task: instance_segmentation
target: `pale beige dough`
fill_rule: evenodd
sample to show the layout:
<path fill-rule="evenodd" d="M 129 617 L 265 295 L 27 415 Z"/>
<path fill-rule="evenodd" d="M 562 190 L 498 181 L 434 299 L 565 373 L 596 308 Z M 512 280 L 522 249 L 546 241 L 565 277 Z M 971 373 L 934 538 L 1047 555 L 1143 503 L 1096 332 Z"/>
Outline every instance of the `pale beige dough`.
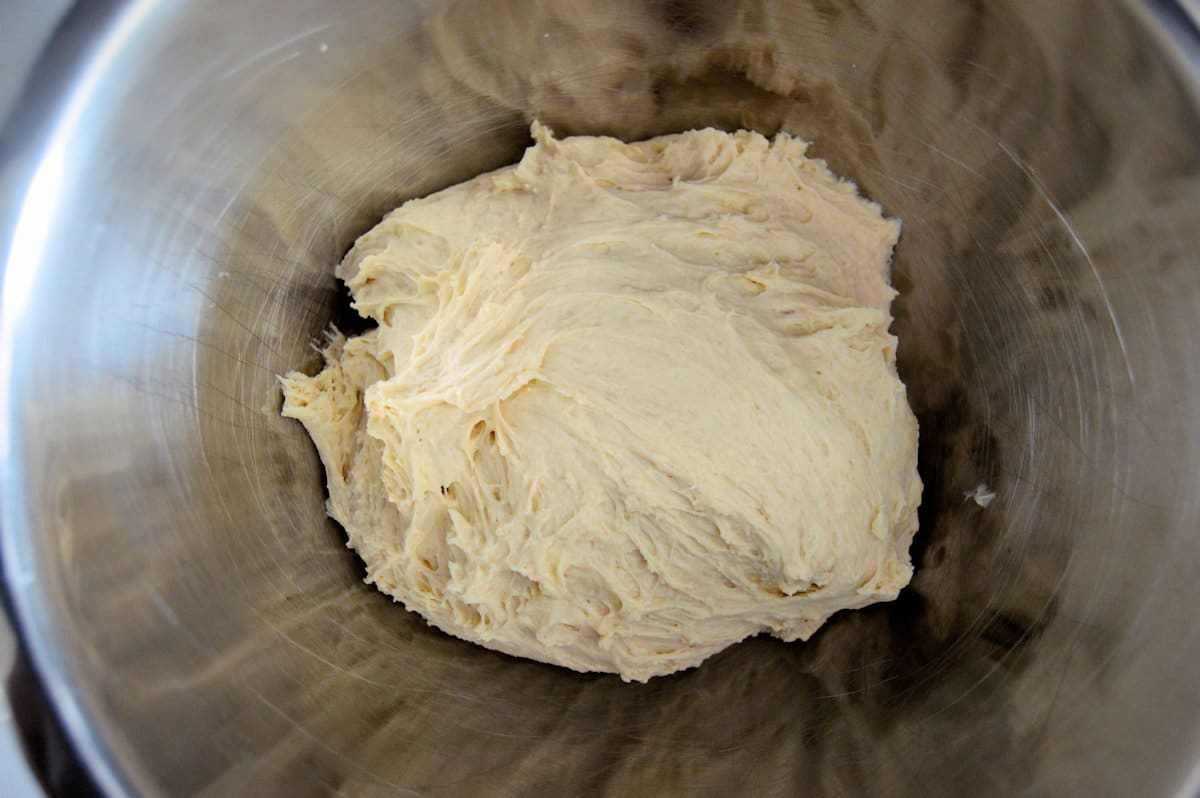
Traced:
<path fill-rule="evenodd" d="M 912 576 L 909 553 L 921 488 L 916 466 L 917 426 L 895 367 L 887 268 L 901 228 L 790 137 L 700 130 L 630 144 L 599 137 L 556 138 L 535 124 L 535 142 L 519 163 L 401 206 L 359 240 L 338 268 L 359 312 L 379 325 L 356 339 L 332 338 L 321 373 L 284 377 L 284 414 L 304 422 L 327 469 L 330 515 L 343 525 L 373 584 L 448 633 L 514 655 L 640 681 L 686 668 L 746 637 L 765 631 L 784 640 L 806 639 L 835 612 L 894 598 Z"/>

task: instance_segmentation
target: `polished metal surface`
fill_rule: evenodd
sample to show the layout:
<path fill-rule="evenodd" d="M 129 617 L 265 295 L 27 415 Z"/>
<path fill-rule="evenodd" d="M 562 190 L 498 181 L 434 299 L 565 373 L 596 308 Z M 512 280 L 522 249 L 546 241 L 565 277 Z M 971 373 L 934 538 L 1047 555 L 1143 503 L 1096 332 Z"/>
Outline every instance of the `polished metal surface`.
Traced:
<path fill-rule="evenodd" d="M 138 0 L 76 9 L 45 64 L 45 94 L 4 142 L 19 191 L 7 229 L 0 354 L 3 562 L 13 613 L 54 702 L 97 781 L 113 795 L 1190 795 L 1200 787 L 1200 499 L 1200 96 L 1195 32 L 1170 4 L 1085 0 L 1048 2 L 683 0 L 432 2 L 294 0 L 217 3 Z M 310 345 L 331 322 L 354 329 L 330 270 L 352 241 L 397 203 L 517 159 L 535 115 L 562 133 L 609 133 L 631 138 L 702 125 L 793 131 L 906 224 L 895 262 L 901 369 L 921 425 L 920 465 L 926 485 L 913 584 L 896 602 L 840 616 L 807 645 L 753 639 L 686 673 L 638 686 L 513 659 L 446 637 L 360 583 L 361 568 L 324 512 L 321 466 L 301 426 L 278 417 L 277 373 L 317 364 Z M 982 482 L 999 496 L 986 510 L 963 496 Z"/>

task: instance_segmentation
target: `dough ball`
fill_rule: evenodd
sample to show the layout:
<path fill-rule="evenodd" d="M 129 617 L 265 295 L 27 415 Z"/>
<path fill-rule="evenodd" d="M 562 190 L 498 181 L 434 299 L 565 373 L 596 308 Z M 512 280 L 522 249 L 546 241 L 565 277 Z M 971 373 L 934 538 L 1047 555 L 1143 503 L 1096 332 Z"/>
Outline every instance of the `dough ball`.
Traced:
<path fill-rule="evenodd" d="M 790 137 L 700 130 L 629 144 L 603 137 L 556 138 L 535 124 L 535 141 L 519 163 L 401 206 L 359 240 L 338 268 L 359 312 L 379 325 L 359 338 L 333 337 L 319 375 L 286 375 L 284 414 L 304 422 L 327 469 L 330 515 L 344 526 L 374 585 L 448 633 L 509 654 L 640 681 L 689 667 L 745 637 L 765 632 L 785 640 L 806 639 L 835 612 L 894 598 L 911 577 L 909 553 L 921 488 L 916 468 L 917 425 L 896 372 L 887 266 L 901 228 Z"/>

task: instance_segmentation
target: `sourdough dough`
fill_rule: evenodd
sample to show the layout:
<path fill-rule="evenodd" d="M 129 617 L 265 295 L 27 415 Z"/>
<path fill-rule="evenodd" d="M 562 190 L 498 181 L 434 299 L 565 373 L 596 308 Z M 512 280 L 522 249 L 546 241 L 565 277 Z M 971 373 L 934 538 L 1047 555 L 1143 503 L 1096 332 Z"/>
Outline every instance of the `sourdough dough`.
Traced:
<path fill-rule="evenodd" d="M 767 632 L 784 640 L 806 639 L 834 612 L 894 598 L 911 577 L 909 554 L 921 489 L 916 467 L 917 426 L 895 368 L 887 265 L 901 229 L 790 137 L 700 130 L 629 144 L 602 137 L 557 138 L 535 123 L 535 142 L 519 163 L 401 206 L 359 240 L 338 268 L 359 312 L 379 326 L 351 340 L 333 334 L 320 374 L 284 376 L 284 414 L 302 421 L 319 449 L 328 476 L 328 513 L 343 525 L 373 584 L 448 633 L 510 654 L 640 681 L 690 667 L 746 636 Z"/>

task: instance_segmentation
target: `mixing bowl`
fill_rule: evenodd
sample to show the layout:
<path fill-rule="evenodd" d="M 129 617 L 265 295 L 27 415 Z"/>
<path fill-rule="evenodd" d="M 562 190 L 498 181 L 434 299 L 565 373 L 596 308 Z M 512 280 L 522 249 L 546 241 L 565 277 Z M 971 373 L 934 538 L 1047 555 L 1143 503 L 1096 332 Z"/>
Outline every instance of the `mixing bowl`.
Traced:
<path fill-rule="evenodd" d="M 0 356 L 3 564 L 11 611 L 47 694 L 83 762 L 104 791 L 117 795 L 1190 795 L 1200 786 L 1200 499 L 1200 108 L 1198 39 L 1183 10 L 1169 3 L 1068 0 L 1054 2 L 682 0 L 435 2 L 293 0 L 216 3 L 136 0 L 80 4 L 59 32 L 4 142 L 17 199 L 7 229 Z M 920 467 L 926 484 L 912 585 L 895 602 L 839 616 L 806 645 L 753 638 L 691 671 L 639 685 L 509 658 L 447 637 L 361 583 L 363 569 L 323 510 L 323 471 L 303 428 L 279 416 L 278 373 L 318 365 L 312 345 L 330 325 L 361 330 L 331 272 L 352 241 L 396 204 L 518 159 L 535 117 L 562 134 L 607 133 L 630 139 L 699 126 L 792 131 L 905 224 L 894 265 L 900 368 L 921 426 Z M 997 496 L 987 508 L 967 495 L 983 484 Z"/>

